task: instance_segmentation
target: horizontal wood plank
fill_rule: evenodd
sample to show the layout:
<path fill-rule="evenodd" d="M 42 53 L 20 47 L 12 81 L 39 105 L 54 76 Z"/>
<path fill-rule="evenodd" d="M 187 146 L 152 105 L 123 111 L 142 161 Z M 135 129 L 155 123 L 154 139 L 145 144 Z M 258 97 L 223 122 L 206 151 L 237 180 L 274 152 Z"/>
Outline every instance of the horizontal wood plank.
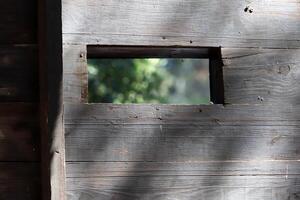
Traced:
<path fill-rule="evenodd" d="M 40 192 L 39 187 L 40 189 L 39 167 L 39 163 L 21 162 L 0 162 L 0 199 L 15 200 L 36 200 L 40 199 Z"/>
<path fill-rule="evenodd" d="M 1 31 L 0 44 L 35 44 L 37 41 L 36 34 L 37 30 L 37 0 L 11 0 L 7 1 L 1 2 L 0 13 L 0 29 Z"/>
<path fill-rule="evenodd" d="M 133 105 L 93 104 L 65 104 L 66 146 L 67 172 L 67 189 L 68 199 L 146 199 L 166 199 L 170 198 L 191 199 L 199 198 L 212 200 L 219 199 L 296 199 L 299 192 L 299 148 L 300 144 L 298 107 L 293 105 L 281 107 L 270 105 L 231 105 L 187 106 L 165 105 Z"/>
<path fill-rule="evenodd" d="M 222 106 L 218 105 L 202 106 L 151 105 L 124 105 L 102 104 L 66 104 L 65 109 L 66 147 L 66 161 L 171 161 L 181 162 L 194 161 L 227 160 L 298 160 L 300 156 L 299 151 L 300 141 L 298 124 L 297 107 L 293 106 L 281 109 L 273 106 L 253 105 L 232 105 Z"/>
<path fill-rule="evenodd" d="M 26 45 L 22 46 L 0 46 L 0 71 L 1 69 L 0 78 L 0 102 L 37 102 L 38 90 L 37 77 L 38 73 L 37 64 L 37 51 L 35 45 Z"/>
<path fill-rule="evenodd" d="M 298 106 L 290 105 L 281 106 L 279 107 L 275 105 L 223 105 L 187 105 L 153 105 L 149 104 L 145 105 L 139 104 L 125 104 L 121 105 L 115 104 L 65 104 L 65 123 L 68 125 L 74 125 L 78 126 L 82 124 L 105 124 L 109 125 L 118 124 L 149 124 L 156 124 L 161 125 L 172 124 L 196 126 L 204 125 L 213 126 L 232 125 L 243 126 L 247 125 L 264 126 L 295 126 L 299 125 L 300 115 L 300 111 Z"/>
<path fill-rule="evenodd" d="M 175 45 L 190 46 L 254 47 L 283 48 L 300 48 L 300 43 L 299 39 L 300 31 L 299 11 L 298 13 L 299 2 L 293 0 L 279 1 L 266 1 L 268 0 L 246 2 L 238 0 L 226 0 L 221 1 L 217 0 L 210 1 L 204 0 L 198 0 L 178 1 L 174 0 L 154 1 L 145 0 L 141 1 L 133 0 L 126 1 L 110 0 L 112 1 L 98 0 L 85 1 L 83 0 L 63 0 L 63 39 L 65 44 L 89 44 L 112 45 L 156 45 L 171 46 Z"/>
<path fill-rule="evenodd" d="M 186 176 L 154 176 L 156 177 L 149 176 L 147 177 L 111 177 L 89 178 L 84 178 L 80 179 L 76 178 L 67 178 L 67 189 L 68 199 L 81 199 L 85 200 L 94 199 L 101 199 L 105 200 L 114 199 L 121 200 L 143 199 L 141 200 L 152 199 L 160 200 L 169 199 L 181 199 L 185 200 L 196 199 L 214 200 L 218 199 L 223 200 L 239 199 L 243 200 L 256 199 L 262 199 L 266 200 L 270 199 L 297 199 L 300 191 L 299 180 L 299 176 L 290 178 L 278 177 L 243 177 L 237 176 L 221 177 L 207 176 L 209 177 Z"/>
<path fill-rule="evenodd" d="M 39 134 L 37 120 L 37 109 L 35 104 L 11 103 L 1 103 L 0 106 L 0 161 L 35 161 L 39 160 Z"/>
<path fill-rule="evenodd" d="M 278 176 L 287 177 L 293 175 L 300 175 L 300 161 L 269 161 L 219 161 L 197 162 L 144 162 L 146 161 L 138 162 L 67 162 L 67 178 L 85 178 L 108 177 L 121 177 L 144 176 Z"/>
<path fill-rule="evenodd" d="M 194 199 L 217 200 L 230 200 L 234 199 L 249 200 L 299 199 L 300 183 L 299 167 L 300 153 L 300 114 L 299 110 L 300 94 L 297 88 L 300 79 L 299 66 L 300 30 L 299 13 L 297 9 L 299 3 L 292 0 L 282 1 L 260 1 L 244 2 L 236 0 L 222 1 L 189 0 L 185 1 L 166 0 L 162 1 L 140 1 L 132 0 L 120 2 L 116 0 L 104 1 L 63 0 L 63 41 L 65 45 L 64 54 L 64 101 L 75 103 L 65 105 L 66 156 L 67 162 L 67 193 L 70 200 L 110 199 L 123 200 L 175 199 L 186 200 Z M 222 53 L 224 73 L 225 103 L 242 105 L 180 106 L 172 105 L 125 105 L 103 104 L 76 104 L 85 101 L 87 90 L 86 45 L 120 45 L 171 46 L 223 46 Z"/>
<path fill-rule="evenodd" d="M 111 125 L 103 124 L 92 124 L 84 123 L 79 125 L 73 124 L 66 124 L 65 129 L 65 133 L 67 138 L 105 138 L 103 137 L 112 138 L 125 137 L 136 138 L 149 138 L 154 137 L 183 138 L 187 137 L 198 138 L 212 138 L 216 137 L 220 138 L 237 137 L 252 137 L 259 138 L 274 137 L 278 138 L 283 137 L 298 137 L 299 135 L 300 127 L 296 126 L 257 126 L 253 125 L 241 126 L 208 126 L 198 125 L 192 126 L 188 124 L 179 124 L 181 125 L 171 124 L 162 125 L 152 124 L 149 125 L 145 124 L 140 125 L 138 124 L 115 124 Z"/>
<path fill-rule="evenodd" d="M 181 133 L 187 136 L 178 138 L 164 136 L 163 132 L 161 137 L 121 137 L 116 138 L 104 137 L 91 137 L 87 138 L 83 137 L 76 138 L 70 137 L 66 137 L 66 161 L 148 161 L 171 162 L 173 161 L 178 162 L 222 160 L 296 160 L 300 159 L 299 149 L 300 145 L 300 137 L 241 137 L 237 136 L 233 137 L 188 137 L 189 133 L 184 131 Z"/>
<path fill-rule="evenodd" d="M 232 104 L 266 104 L 289 105 L 287 104 L 299 105 L 300 99 L 300 91 L 298 87 L 300 82 L 300 57 L 299 59 L 300 51 L 298 50 L 270 49 L 232 49 L 222 48 L 222 54 L 224 66 L 223 72 L 224 74 L 225 98 L 225 103 Z"/>
<path fill-rule="evenodd" d="M 130 177 L 130 176 L 126 178 L 122 177 L 100 177 L 78 178 L 68 178 L 66 182 L 70 183 L 69 189 L 71 185 L 73 189 L 88 188 L 91 190 L 99 189 L 100 187 L 104 190 L 115 188 L 118 189 L 146 189 L 153 190 L 161 188 L 177 189 L 190 188 L 204 188 L 213 186 L 214 187 L 241 187 L 250 188 L 273 187 L 299 186 L 299 175 L 292 175 L 287 178 L 282 176 L 261 176 L 257 177 L 253 176 L 189 176 L 165 176 L 164 178 L 161 176 L 154 176 Z M 132 184 L 129 183 L 134 180 L 135 187 L 131 188 Z M 75 182 L 79 180 L 81 182 Z"/>

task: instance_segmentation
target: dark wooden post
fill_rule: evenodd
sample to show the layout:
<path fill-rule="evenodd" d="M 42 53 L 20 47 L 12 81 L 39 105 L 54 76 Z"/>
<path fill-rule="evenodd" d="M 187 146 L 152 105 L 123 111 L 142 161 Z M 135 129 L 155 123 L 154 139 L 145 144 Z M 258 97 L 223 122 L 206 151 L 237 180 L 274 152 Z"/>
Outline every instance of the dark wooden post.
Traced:
<path fill-rule="evenodd" d="M 40 96 L 40 104 L 41 146 L 41 165 L 42 187 L 42 200 L 65 200 L 65 156 L 63 122 L 62 79 L 62 33 L 61 10 L 61 0 L 39 0 L 38 4 L 39 47 L 39 74 Z"/>

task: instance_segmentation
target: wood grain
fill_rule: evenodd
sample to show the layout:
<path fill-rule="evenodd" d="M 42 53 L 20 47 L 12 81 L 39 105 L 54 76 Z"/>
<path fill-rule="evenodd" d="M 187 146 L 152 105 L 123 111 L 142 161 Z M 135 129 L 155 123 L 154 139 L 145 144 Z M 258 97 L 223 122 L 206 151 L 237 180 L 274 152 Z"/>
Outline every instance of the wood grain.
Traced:
<path fill-rule="evenodd" d="M 87 60 L 87 54 L 85 45 L 64 45 L 63 48 L 63 68 L 64 82 L 63 86 L 64 96 L 64 102 L 75 103 L 83 102 L 87 102 L 88 88 L 88 83 Z"/>
<path fill-rule="evenodd" d="M 36 102 L 38 94 L 37 75 L 38 77 L 37 51 L 35 45 L 13 46 L 5 46 L 1 45 L 0 48 L 0 71 L 1 69 L 0 78 L 0 102 Z"/>
<path fill-rule="evenodd" d="M 199 162 L 201 161 L 179 162 L 148 162 L 144 161 L 140 162 L 81 162 L 67 162 L 67 178 L 79 178 L 113 177 L 129 177 L 136 176 L 134 177 L 157 176 L 283 176 L 281 177 L 299 175 L 300 173 L 299 167 L 300 163 L 299 161 L 256 161 L 228 161 L 207 161 Z"/>
<path fill-rule="evenodd" d="M 193 0 L 181 1 L 171 0 L 155 1 L 145 0 L 111 1 L 97 0 L 62 0 L 63 16 L 64 70 L 64 101 L 73 103 L 66 104 L 64 109 L 66 142 L 67 176 L 67 197 L 71 200 L 83 199 L 124 200 L 159 200 L 174 199 L 187 200 L 194 199 L 217 200 L 262 200 L 296 200 L 300 199 L 299 171 L 300 123 L 299 107 L 300 95 L 298 86 L 300 82 L 299 57 L 300 39 L 299 2 L 291 0 L 275 1 L 204 0 Z M 98 49 L 106 45 L 114 45 L 176 47 L 222 47 L 223 76 L 216 79 L 224 79 L 224 105 L 199 106 L 84 104 L 87 90 L 86 45 L 99 45 Z M 101 51 L 104 55 L 114 56 L 115 49 L 110 51 Z M 91 50 L 90 58 L 97 56 L 97 51 Z M 214 59 L 211 63 L 222 64 L 220 60 Z M 139 57 L 141 52 L 135 52 Z"/>
<path fill-rule="evenodd" d="M 65 108 L 66 143 L 67 161 L 194 161 L 225 160 L 251 160 L 255 159 L 262 160 L 299 160 L 299 146 L 300 138 L 298 134 L 299 130 L 296 126 L 299 122 L 297 114 L 297 107 L 293 106 L 280 109 L 275 106 L 255 105 L 232 105 L 222 106 L 218 105 L 202 106 L 151 105 L 124 105 L 102 104 L 67 104 Z"/>
<path fill-rule="evenodd" d="M 298 159 L 299 128 L 291 126 L 245 126 L 237 124 L 233 126 L 222 125 L 212 126 L 191 126 L 190 124 L 170 125 L 165 125 L 129 124 L 110 125 L 106 124 L 66 124 L 66 139 L 67 161 L 162 161 L 188 161 L 233 160 L 254 160 L 275 159 L 279 160 L 286 159 Z"/>
<path fill-rule="evenodd" d="M 37 0 L 12 0 L 1 2 L 0 11 L 0 90 L 0 200 L 35 200 L 41 198 L 40 185 L 40 141 L 38 113 L 38 68 L 37 35 Z"/>
<path fill-rule="evenodd" d="M 300 144 L 298 107 L 293 105 L 281 107 L 270 105 L 218 105 L 200 106 L 148 105 L 77 104 L 65 104 L 65 111 L 67 176 L 67 195 L 69 200 L 81 199 L 85 200 L 96 199 L 159 199 L 179 199 L 188 200 L 192 199 L 221 200 L 240 199 L 244 200 L 255 199 L 298 199 L 300 189 L 299 182 L 299 148 Z"/>
<path fill-rule="evenodd" d="M 300 116 L 299 107 L 298 106 L 290 105 L 279 107 L 275 105 L 223 105 L 186 105 L 177 106 L 179 105 L 154 105 L 148 104 L 146 105 L 138 104 L 65 104 L 65 123 L 72 125 L 79 126 L 82 124 L 88 124 L 92 125 L 101 124 L 111 125 L 116 124 L 133 124 L 148 125 L 152 124 L 161 125 L 171 124 L 196 126 L 201 126 L 205 125 L 210 126 L 235 125 L 244 126 L 248 125 L 265 126 L 281 125 L 282 126 L 295 126 L 299 125 Z"/>
<path fill-rule="evenodd" d="M 299 105 L 300 99 L 300 91 L 298 87 L 300 82 L 300 50 L 270 49 L 234 49 L 222 48 L 222 54 L 224 66 L 223 72 L 224 74 L 225 98 L 225 103 L 232 104 L 256 104 Z"/>
<path fill-rule="evenodd" d="M 25 200 L 29 200 L 40 199 L 40 189 L 39 191 L 40 186 L 39 167 L 39 163 L 23 162 L 0 162 L 0 199 Z"/>
<path fill-rule="evenodd" d="M 40 160 L 39 155 L 39 133 L 38 126 L 37 111 L 36 104 L 10 103 L 1 103 L 0 106 L 0 161 L 36 161 Z"/>
<path fill-rule="evenodd" d="M 37 40 L 37 0 L 11 0 L 9 1 L 2 2 L 0 9 L 0 29 L 1 31 L 0 44 L 36 44 Z"/>
<path fill-rule="evenodd" d="M 298 12 L 299 2 L 293 0 L 279 1 L 266 1 L 268 0 L 246 2 L 238 0 L 215 0 L 211 1 L 199 0 L 178 1 L 174 0 L 154 1 L 147 0 L 139 1 L 135 0 L 123 1 L 113 0 L 109 1 L 101 0 L 93 0 L 89 1 L 79 0 L 63 0 L 63 33 L 64 43 L 69 44 L 89 44 L 112 45 L 150 45 L 171 46 L 178 45 L 182 46 L 243 47 L 289 48 L 300 48 L 299 36 L 300 32 L 299 10 Z"/>
<path fill-rule="evenodd" d="M 189 133 L 179 129 L 178 132 L 182 131 L 182 134 L 186 134 L 186 137 L 177 138 L 164 136 L 163 132 L 161 137 L 112 137 L 66 137 L 66 161 L 141 161 L 176 162 L 202 161 L 219 160 L 298 160 L 300 157 L 299 151 L 300 141 L 300 137 L 282 137 L 278 136 L 270 137 L 241 137 L 237 136 L 231 137 L 189 137 Z"/>
<path fill-rule="evenodd" d="M 166 199 L 179 199 L 188 200 L 193 199 L 224 200 L 239 199 L 243 200 L 254 199 L 291 199 L 295 200 L 298 199 L 299 191 L 299 186 L 298 177 L 289 177 L 291 178 L 262 176 L 258 178 L 254 176 L 231 176 L 227 177 L 211 176 L 204 177 L 190 176 L 147 176 L 143 177 L 105 177 L 83 178 L 82 179 L 74 178 L 67 179 L 67 183 L 68 187 L 67 191 L 68 195 L 68 199 L 81 199 L 85 200 L 92 199 L 102 199 L 104 200 L 115 199 L 119 200 L 140 199 L 144 200 L 149 199 L 161 200 Z"/>
<path fill-rule="evenodd" d="M 41 190 L 41 200 L 65 200 L 65 146 L 63 122 L 63 63 L 62 58 L 63 54 L 62 45 L 62 33 L 61 10 L 61 0 L 40 0 L 38 3 L 38 31 L 39 63 L 39 120 L 41 140 L 40 139 L 41 149 L 40 153 L 41 159 L 41 181 L 42 185 Z"/>

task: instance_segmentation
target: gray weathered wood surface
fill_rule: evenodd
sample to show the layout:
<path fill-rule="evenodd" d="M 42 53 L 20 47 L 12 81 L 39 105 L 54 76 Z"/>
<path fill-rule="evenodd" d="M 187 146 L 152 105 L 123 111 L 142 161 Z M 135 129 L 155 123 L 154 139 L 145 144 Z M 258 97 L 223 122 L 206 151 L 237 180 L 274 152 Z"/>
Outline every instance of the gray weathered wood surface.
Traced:
<path fill-rule="evenodd" d="M 299 179 L 294 177 L 286 178 L 281 176 L 277 177 L 263 176 L 258 177 L 252 176 L 230 176 L 226 177 L 212 176 L 157 176 L 145 176 L 143 177 L 92 177 L 79 180 L 75 178 L 70 178 L 67 180 L 67 184 L 70 189 L 68 192 L 69 199 L 99 199 L 103 200 L 116 199 L 128 200 L 147 199 L 165 200 L 163 199 L 179 199 L 188 200 L 192 199 L 219 200 L 234 200 L 239 199 L 243 200 L 254 199 L 262 199 L 266 200 L 277 199 L 291 199 L 295 200 L 299 199 Z"/>
<path fill-rule="evenodd" d="M 228 125 L 246 125 L 267 126 L 282 125 L 286 126 L 295 125 L 295 126 L 299 125 L 300 115 L 300 110 L 299 106 L 293 105 L 286 105 L 279 107 L 276 105 L 196 105 L 159 105 L 125 104 L 81 104 L 65 104 L 65 123 L 77 126 L 84 124 L 96 125 L 103 124 L 111 125 L 116 124 L 139 124 L 143 125 L 152 124 L 162 125 L 167 124 L 181 125 L 182 124 L 196 127 L 203 125 L 213 126 Z"/>
<path fill-rule="evenodd" d="M 86 179 L 95 177 L 121 177 L 125 176 L 129 177 L 136 176 L 140 177 L 141 176 L 277 176 L 286 177 L 299 175 L 299 168 L 300 164 L 299 161 L 294 161 L 256 160 L 248 161 L 244 160 L 234 161 L 226 160 L 221 161 L 200 161 L 178 162 L 122 162 L 75 162 L 67 162 L 67 178 L 82 179 L 86 178 Z"/>
<path fill-rule="evenodd" d="M 149 105 L 79 104 L 65 104 L 65 111 L 67 178 L 67 189 L 68 199 L 164 199 L 168 198 L 191 199 L 268 199 L 297 199 L 299 194 L 299 160 L 300 156 L 299 151 L 300 144 L 298 107 L 289 105 L 280 109 L 276 106 L 254 105 L 231 105 L 221 106 L 217 105 L 201 106 Z"/>
<path fill-rule="evenodd" d="M 299 85 L 300 81 L 299 60 L 300 37 L 299 2 L 292 0 L 279 1 L 199 0 L 178 1 L 174 0 L 153 1 L 149 0 L 108 1 L 100 0 L 63 0 L 64 88 L 64 101 L 73 103 L 65 106 L 65 121 L 67 172 L 67 193 L 70 200 L 89 200 L 93 199 L 110 200 L 147 200 L 151 199 L 160 200 L 172 199 L 189 200 L 193 199 L 214 200 L 257 200 L 296 200 L 300 199 L 300 172 L 299 167 L 300 151 L 300 114 L 299 106 L 300 98 Z M 129 45 L 199 47 L 221 47 L 224 81 L 224 98 L 226 105 L 194 106 L 145 105 L 80 104 L 86 101 L 87 83 L 86 58 L 86 45 Z"/>
<path fill-rule="evenodd" d="M 272 104 L 281 105 L 285 104 L 292 105 L 299 105 L 300 99 L 300 93 L 298 87 L 300 80 L 300 70 L 299 65 L 300 61 L 299 57 L 300 53 L 299 49 L 275 49 L 245 48 L 221 48 L 222 60 L 224 64 L 223 68 L 224 90 L 224 98 L 226 104 Z M 64 65 L 64 96 L 65 102 L 72 102 L 74 103 L 87 101 L 87 80 L 86 47 L 83 45 L 65 45 L 64 52 L 65 56 Z"/>
<path fill-rule="evenodd" d="M 210 1 L 204 0 L 189 0 L 185 1 L 169 0 L 157 1 L 145 0 L 139 1 L 135 0 L 123 1 L 113 0 L 109 1 L 103 0 L 63 0 L 63 23 L 64 43 L 73 44 L 132 45 L 168 45 L 242 47 L 295 48 L 300 48 L 300 43 L 299 39 L 300 33 L 299 6 L 299 2 L 293 0 L 275 1 L 261 0 L 263 1 L 215 0 Z"/>
<path fill-rule="evenodd" d="M 86 102 L 88 89 L 87 88 L 88 84 L 87 59 L 86 45 L 64 45 L 63 52 L 63 58 L 64 56 L 63 64 L 64 68 L 63 69 L 64 81 L 63 85 L 64 99 L 65 102 Z"/>
<path fill-rule="evenodd" d="M 222 48 L 222 56 L 224 65 L 223 69 L 224 76 L 225 98 L 225 103 L 234 104 L 256 104 L 299 105 L 300 103 L 300 92 L 299 88 L 300 84 L 300 49 L 294 49 L 287 50 L 283 49 L 260 49 L 254 48 L 250 49 L 228 48 Z"/>

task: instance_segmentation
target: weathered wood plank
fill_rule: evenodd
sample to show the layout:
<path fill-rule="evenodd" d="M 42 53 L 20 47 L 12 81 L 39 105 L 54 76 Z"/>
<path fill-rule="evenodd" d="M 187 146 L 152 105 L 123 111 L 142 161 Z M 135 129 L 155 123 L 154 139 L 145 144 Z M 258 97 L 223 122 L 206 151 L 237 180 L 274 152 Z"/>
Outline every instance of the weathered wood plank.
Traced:
<path fill-rule="evenodd" d="M 36 37 L 37 23 L 37 0 L 11 0 L 9 1 L 5 1 L 1 2 L 0 13 L 0 29 L 1 31 L 0 44 L 35 44 L 37 41 Z"/>
<path fill-rule="evenodd" d="M 41 157 L 41 178 L 42 182 L 41 195 L 41 200 L 65 200 L 65 146 L 63 122 L 63 63 L 62 58 L 63 54 L 62 45 L 62 33 L 61 10 L 61 0 L 40 0 L 38 3 L 38 26 L 39 66 L 39 91 L 40 95 L 39 102 L 39 109 L 40 135 L 41 149 L 40 153 Z"/>
<path fill-rule="evenodd" d="M 205 125 L 217 126 L 228 125 L 236 125 L 241 126 L 250 125 L 261 126 L 282 125 L 286 126 L 293 125 L 299 125 L 300 115 L 300 111 L 298 106 L 291 105 L 281 106 L 281 107 L 270 105 L 269 106 L 263 105 L 199 105 L 184 106 L 172 105 L 149 105 L 129 104 L 125 105 L 107 104 L 66 104 L 64 113 L 65 115 L 65 123 L 79 126 L 81 124 L 139 124 L 157 124 L 161 125 L 168 124 L 181 124 L 194 126 Z"/>
<path fill-rule="evenodd" d="M 300 101 L 297 87 L 299 80 L 299 50 L 257 49 L 225 49 L 221 50 L 224 64 L 225 103 L 234 104 L 264 104 L 262 105 L 239 105 L 185 106 L 163 105 L 123 105 L 101 104 L 93 105 L 67 104 L 65 112 L 67 164 L 67 187 L 68 199 L 120 199 L 124 200 L 131 199 L 175 199 L 188 200 L 192 199 L 219 200 L 239 199 L 244 200 L 299 199 L 300 194 L 299 175 L 300 142 L 299 131 L 300 119 L 298 101 Z M 283 2 L 257 1 L 245 3 L 237 0 L 219 1 L 190 0 L 182 2 L 171 0 L 158 1 L 103 1 L 63 0 L 63 25 L 65 80 L 65 102 L 83 102 L 86 95 L 86 44 L 108 45 L 211 46 L 234 47 L 300 48 L 300 24 L 297 7 L 299 2 L 288 0 Z"/>
<path fill-rule="evenodd" d="M 1 69 L 0 78 L 0 102 L 28 102 L 37 101 L 38 91 L 37 77 L 38 75 L 37 52 L 36 47 L 33 45 L 23 46 L 0 46 L 0 71 Z"/>
<path fill-rule="evenodd" d="M 192 199 L 219 200 L 230 200 L 239 199 L 243 200 L 254 199 L 291 199 L 295 200 L 298 199 L 300 190 L 299 181 L 299 176 L 293 178 L 261 176 L 262 177 L 248 176 L 243 177 L 239 176 L 218 177 L 214 176 L 201 177 L 193 176 L 148 176 L 144 177 L 110 177 L 88 178 L 67 178 L 67 185 L 68 199 L 81 199 L 85 200 L 94 199 L 101 199 L 105 200 L 114 199 L 121 200 L 138 199 L 157 199 L 161 200 L 166 199 L 179 199 L 188 200 Z"/>
<path fill-rule="evenodd" d="M 65 43 L 74 44 L 128 45 L 159 45 L 168 46 L 172 45 L 195 46 L 250 47 L 300 48 L 300 43 L 299 39 L 300 31 L 299 11 L 298 13 L 299 2 L 294 0 L 278 1 L 266 1 L 268 0 L 246 2 L 238 0 L 215 0 L 211 1 L 199 0 L 178 1 L 174 0 L 155 1 L 145 0 L 141 1 L 133 0 L 126 1 L 110 0 L 112 1 L 96 0 L 87 1 L 81 0 L 63 0 L 63 35 Z"/>
<path fill-rule="evenodd" d="M 190 162 L 67 162 L 67 178 L 80 178 L 103 177 L 119 177 L 142 176 L 267 176 L 265 175 L 273 176 L 277 176 L 281 175 L 285 177 L 292 175 L 300 175 L 300 161 L 234 161 L 236 162 L 228 161 L 195 162 Z"/>
<path fill-rule="evenodd" d="M 222 106 L 218 105 L 202 106 L 151 105 L 123 105 L 101 104 L 67 104 L 65 108 L 66 141 L 67 161 L 185 161 L 233 160 L 299 160 L 299 152 L 300 140 L 298 127 L 294 126 L 299 124 L 297 107 L 292 106 L 281 109 L 273 106 L 255 105 L 232 105 Z"/>
<path fill-rule="evenodd" d="M 201 138 L 210 137 L 216 137 L 220 138 L 227 137 L 263 137 L 299 137 L 300 127 L 294 126 L 257 126 L 253 125 L 249 126 L 206 126 L 198 125 L 192 126 L 188 124 L 184 125 L 185 124 L 175 125 L 177 124 L 165 125 L 151 125 L 144 124 L 140 125 L 132 124 L 124 124 L 126 125 L 118 124 L 114 125 L 102 124 L 69 124 L 65 125 L 65 134 L 67 138 L 99 138 L 108 137 L 112 138 L 123 137 L 138 137 L 142 138 L 157 137 L 172 137 L 180 139 L 186 137 L 197 137 Z"/>
<path fill-rule="evenodd" d="M 64 102 L 74 102 L 72 103 L 87 102 L 88 83 L 87 60 L 86 45 L 64 45 L 63 51 L 64 81 L 63 87 L 64 95 Z"/>
<path fill-rule="evenodd" d="M 38 122 L 36 104 L 8 103 L 1 103 L 0 106 L 0 161 L 35 161 L 39 160 L 39 134 L 37 122 Z"/>
<path fill-rule="evenodd" d="M 67 191 L 68 195 L 68 199 L 75 200 L 79 199 L 86 200 L 95 199 L 108 200 L 112 199 L 121 200 L 146 200 L 153 199 L 157 200 L 174 199 L 188 200 L 192 199 L 209 200 L 233 200 L 237 199 L 246 200 L 256 200 L 261 199 L 265 200 L 280 199 L 288 199 L 297 200 L 299 187 L 286 187 L 271 189 L 267 187 L 263 188 L 227 188 L 221 188 L 185 189 L 165 189 L 153 190 L 147 189 L 135 191 L 129 190 L 118 190 L 114 189 L 110 191 L 111 190 L 93 190 L 83 189 L 77 190 Z"/>
<path fill-rule="evenodd" d="M 0 199 L 15 200 L 36 200 L 40 199 L 40 193 L 39 186 L 40 188 L 39 167 L 39 163 L 21 162 L 16 163 L 12 162 L 7 163 L 5 162 L 0 162 Z"/>
<path fill-rule="evenodd" d="M 225 49 L 222 49 L 223 64 L 225 65 L 223 70 L 224 75 L 225 95 L 225 103 L 234 104 L 276 104 L 285 105 L 290 104 L 299 105 L 300 99 L 300 92 L 299 88 L 300 78 L 300 50 L 268 49 Z"/>
<path fill-rule="evenodd" d="M 66 138 L 66 161 L 139 161 L 178 162 L 224 160 L 300 160 L 300 137 L 241 137 L 237 136 L 233 137 L 190 137 L 188 132 L 183 131 L 187 137 L 165 137 L 162 132 L 162 137 L 120 137 L 116 138 L 104 137 L 90 138 L 83 137 L 77 138 L 70 137 Z"/>
<path fill-rule="evenodd" d="M 124 189 L 146 189 L 153 190 L 161 188 L 177 189 L 182 188 L 204 188 L 213 186 L 214 187 L 238 187 L 253 188 L 272 187 L 299 186 L 299 175 L 292 175 L 287 178 L 284 176 L 261 176 L 257 177 L 253 176 L 189 176 L 166 176 L 162 178 L 164 176 L 154 176 L 130 177 L 130 176 L 126 178 L 122 177 L 100 177 L 78 178 L 68 178 L 69 189 L 71 185 L 73 189 L 88 188 L 92 190 L 100 189 L 100 187 L 104 190 L 116 188 L 121 190 Z M 134 181 L 134 188 L 132 188 L 132 184 L 129 183 Z"/>

